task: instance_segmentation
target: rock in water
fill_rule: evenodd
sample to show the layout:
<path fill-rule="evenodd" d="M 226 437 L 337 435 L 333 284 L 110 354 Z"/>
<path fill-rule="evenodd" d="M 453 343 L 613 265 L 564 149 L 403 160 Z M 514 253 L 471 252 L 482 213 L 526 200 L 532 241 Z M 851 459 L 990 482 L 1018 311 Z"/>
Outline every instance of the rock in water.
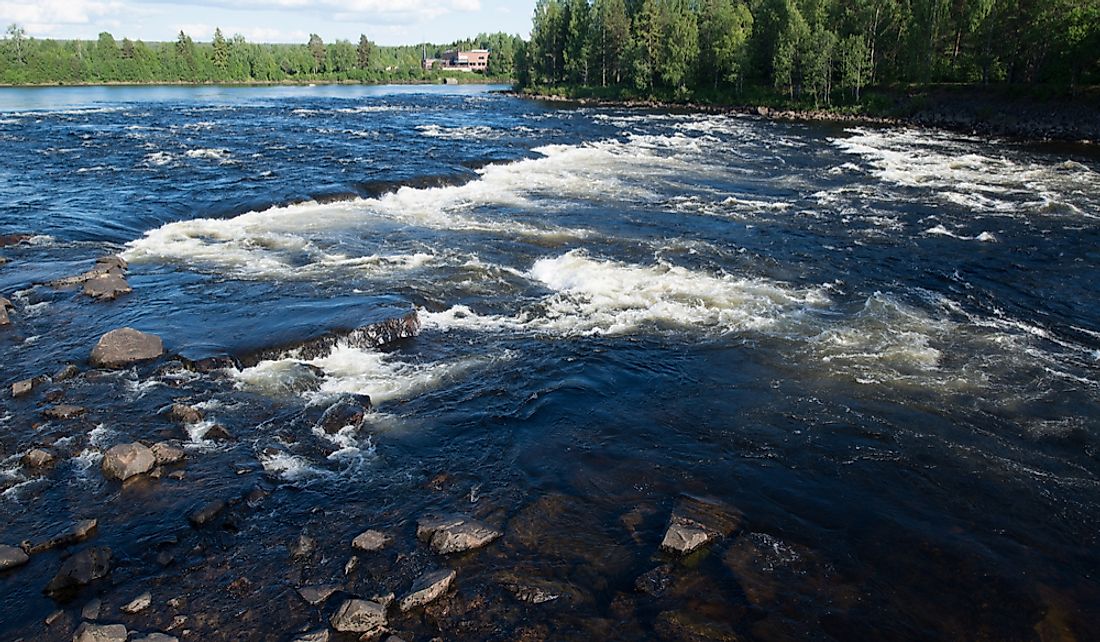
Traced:
<path fill-rule="evenodd" d="M 380 550 L 389 544 L 393 540 L 390 536 L 375 530 L 367 530 L 356 537 L 352 543 L 353 547 L 364 551 L 371 552 Z"/>
<path fill-rule="evenodd" d="M 437 599 L 444 594 L 453 582 L 456 576 L 456 571 L 448 569 L 428 573 L 419 577 L 414 583 L 410 593 L 400 599 L 398 606 L 400 611 L 405 612 L 427 604 Z"/>
<path fill-rule="evenodd" d="M 73 642 L 126 642 L 129 636 L 129 633 L 124 625 L 118 624 L 106 625 L 102 625 L 87 623 L 82 623 L 73 636 Z"/>
<path fill-rule="evenodd" d="M 58 405 L 45 409 L 42 414 L 48 419 L 59 420 L 69 420 L 83 415 L 86 411 L 83 407 L 67 404 L 58 404 Z"/>
<path fill-rule="evenodd" d="M 380 631 L 387 623 L 385 608 L 381 605 L 370 601 L 358 599 L 350 599 L 343 603 L 339 609 L 332 617 L 330 622 L 335 630 L 343 632 L 370 633 Z"/>
<path fill-rule="evenodd" d="M 44 467 L 50 464 L 54 461 L 54 456 L 48 451 L 36 448 L 29 451 L 22 458 L 21 463 L 25 466 L 31 468 L 39 468 Z"/>
<path fill-rule="evenodd" d="M 21 548 L 5 545 L 0 545 L 0 571 L 2 571 L 24 565 L 29 561 L 29 556 Z"/>
<path fill-rule="evenodd" d="M 78 543 L 89 539 L 96 531 L 99 522 L 95 519 L 86 519 L 78 522 L 68 529 L 48 539 L 37 544 L 32 544 L 28 541 L 22 544 L 23 549 L 29 553 L 34 554 Z"/>
<path fill-rule="evenodd" d="M 8 310 L 14 308 L 13 304 L 5 297 L 0 297 L 0 326 L 10 325 L 10 320 L 8 314 Z"/>
<path fill-rule="evenodd" d="M 24 396 L 30 393 L 39 382 L 37 379 L 29 379 L 18 381 L 12 384 L 11 390 L 11 394 L 13 398 Z"/>
<path fill-rule="evenodd" d="M 740 512 L 716 500 L 685 495 L 678 503 L 670 518 L 670 524 L 660 545 L 663 550 L 684 555 L 688 554 L 718 538 L 727 536 L 737 529 L 741 520 Z"/>
<path fill-rule="evenodd" d="M 187 517 L 193 527 L 198 528 L 203 526 L 215 519 L 227 506 L 226 502 L 222 500 L 212 500 L 193 512 Z"/>
<path fill-rule="evenodd" d="M 359 399 L 344 399 L 334 403 L 326 409 L 319 422 L 319 426 L 326 434 L 334 434 L 346 427 L 351 426 L 357 428 L 362 424 L 366 413 L 372 407 L 369 398 L 364 396 Z"/>
<path fill-rule="evenodd" d="M 132 328 L 121 328 L 109 332 L 102 337 L 92 351 L 90 360 L 93 366 L 105 368 L 122 368 L 138 362 L 159 358 L 164 352 L 162 340 L 155 335 L 143 333 Z"/>
<path fill-rule="evenodd" d="M 299 596 L 308 603 L 315 606 L 321 604 L 340 588 L 338 585 L 332 584 L 305 586 L 298 589 Z"/>
<path fill-rule="evenodd" d="M 184 424 L 193 424 L 201 422 L 204 417 L 203 413 L 199 410 L 191 406 L 180 403 L 173 403 L 169 411 L 169 417 Z"/>
<path fill-rule="evenodd" d="M 107 576 L 110 572 L 112 560 L 111 548 L 105 547 L 95 547 L 78 552 L 64 561 L 55 576 L 46 587 L 45 592 L 53 597 L 62 597 L 84 585 Z"/>
<path fill-rule="evenodd" d="M 151 605 L 152 598 L 150 592 L 145 592 L 120 608 L 120 611 L 127 614 L 135 614 L 144 610 Z"/>
<path fill-rule="evenodd" d="M 185 459 L 186 454 L 178 442 L 170 441 L 163 441 L 155 444 L 150 448 L 158 465 L 173 464 Z"/>
<path fill-rule="evenodd" d="M 132 642 L 178 642 L 178 638 L 159 632 L 154 632 L 143 637 L 132 640 Z"/>
<path fill-rule="evenodd" d="M 430 516 L 418 520 L 417 537 L 421 540 L 429 543 L 438 554 L 458 553 L 483 547 L 500 537 L 501 533 L 476 520 L 461 516 Z"/>
<path fill-rule="evenodd" d="M 128 283 L 119 273 L 112 271 L 90 279 L 84 283 L 83 293 L 86 295 L 98 300 L 113 300 L 122 294 L 132 293 L 132 289 Z"/>
<path fill-rule="evenodd" d="M 156 459 L 152 450 L 140 443 L 136 442 L 131 444 L 120 444 L 109 449 L 104 455 L 102 462 L 102 469 L 105 477 L 122 481 L 139 474 L 147 473 L 156 465 Z"/>

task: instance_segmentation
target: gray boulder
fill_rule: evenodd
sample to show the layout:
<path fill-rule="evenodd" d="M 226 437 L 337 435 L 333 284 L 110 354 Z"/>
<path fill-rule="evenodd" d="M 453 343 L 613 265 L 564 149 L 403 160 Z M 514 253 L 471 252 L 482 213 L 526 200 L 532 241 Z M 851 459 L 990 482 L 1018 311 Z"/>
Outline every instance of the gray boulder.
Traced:
<path fill-rule="evenodd" d="M 121 274 L 111 271 L 92 278 L 84 282 L 83 293 L 86 295 L 98 300 L 113 300 L 122 294 L 126 294 L 132 292 L 132 288 Z"/>
<path fill-rule="evenodd" d="M 14 308 L 13 304 L 6 298 L 0 296 L 0 326 L 10 325 L 10 321 L 8 313 L 8 310 Z"/>
<path fill-rule="evenodd" d="M 428 542 L 438 554 L 449 554 L 463 552 L 483 547 L 501 536 L 500 532 L 476 520 L 462 516 L 428 516 L 418 520 L 417 537 L 422 541 Z"/>
<path fill-rule="evenodd" d="M 94 547 L 78 552 L 64 561 L 57 573 L 47 586 L 44 592 L 53 596 L 61 596 L 82 586 L 107 576 L 112 568 L 112 556 L 111 549 L 107 547 Z"/>
<path fill-rule="evenodd" d="M 131 642 L 178 642 L 178 638 L 159 632 L 153 632 L 143 637 L 135 639 Z"/>
<path fill-rule="evenodd" d="M 123 482 L 133 476 L 146 473 L 153 469 L 156 463 L 156 459 L 153 451 L 141 443 L 136 442 L 129 444 L 120 444 L 109 449 L 104 455 L 101 466 L 104 476 L 110 479 L 115 479 Z"/>
<path fill-rule="evenodd" d="M 57 420 L 70 420 L 85 414 L 86 409 L 82 407 L 69 404 L 58 404 L 44 410 L 42 414 L 48 419 Z"/>
<path fill-rule="evenodd" d="M 169 441 L 162 441 L 153 445 L 150 449 L 154 456 L 157 465 L 163 465 L 176 463 L 184 459 L 186 454 L 182 447 L 177 442 Z"/>
<path fill-rule="evenodd" d="M 358 599 L 349 599 L 343 603 L 339 609 L 332 617 L 330 622 L 334 629 L 341 632 L 368 633 L 378 632 L 386 626 L 387 622 L 385 608 L 381 605 L 370 601 Z"/>
<path fill-rule="evenodd" d="M 29 560 L 29 556 L 21 548 L 7 545 L 0 545 L 0 572 L 26 564 Z"/>
<path fill-rule="evenodd" d="M 122 368 L 140 362 L 158 358 L 164 353 L 163 342 L 158 336 L 141 332 L 132 328 L 120 328 L 107 333 L 102 337 L 92 351 L 90 359 L 92 366 L 106 368 Z"/>
<path fill-rule="evenodd" d="M 410 592 L 399 600 L 398 607 L 400 611 L 405 612 L 425 605 L 437 599 L 445 593 L 453 582 L 456 576 L 456 571 L 448 569 L 424 574 L 415 581 Z"/>
<path fill-rule="evenodd" d="M 44 467 L 52 463 L 55 458 L 50 452 L 43 449 L 36 448 L 29 451 L 22 457 L 21 463 L 28 468 L 39 468 Z"/>
<path fill-rule="evenodd" d="M 693 496 L 684 495 L 674 509 L 670 518 L 670 522 L 660 546 L 662 550 L 682 555 L 686 555 L 715 540 L 729 535 L 739 527 L 742 515 L 735 509 L 717 500 Z"/>
<path fill-rule="evenodd" d="M 78 628 L 73 637 L 73 642 L 126 642 L 129 636 L 129 633 L 124 625 L 120 624 L 104 625 L 94 624 L 85 622 Z"/>
<path fill-rule="evenodd" d="M 191 406 L 180 403 L 173 403 L 168 414 L 174 420 L 184 424 L 193 424 L 201 422 L 204 417 L 203 413 L 199 410 Z"/>
<path fill-rule="evenodd" d="M 371 552 L 380 550 L 387 546 L 392 540 L 392 537 L 376 530 L 367 530 L 356 537 L 352 543 L 353 547 L 364 551 Z"/>

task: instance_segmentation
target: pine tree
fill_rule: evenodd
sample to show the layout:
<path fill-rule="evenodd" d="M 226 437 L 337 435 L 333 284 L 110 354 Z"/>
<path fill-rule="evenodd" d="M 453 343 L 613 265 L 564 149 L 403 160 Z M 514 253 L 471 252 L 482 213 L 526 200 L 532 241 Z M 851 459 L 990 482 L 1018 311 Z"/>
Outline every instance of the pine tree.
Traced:
<path fill-rule="evenodd" d="M 366 70 L 370 67 L 373 55 L 374 46 L 365 35 L 361 35 L 359 41 L 357 49 L 357 68 L 361 70 Z"/>
<path fill-rule="evenodd" d="M 307 46 L 309 52 L 313 59 L 314 63 L 312 69 L 313 73 L 321 73 L 324 71 L 326 56 L 326 48 L 321 38 L 316 34 L 310 34 L 309 40 Z"/>

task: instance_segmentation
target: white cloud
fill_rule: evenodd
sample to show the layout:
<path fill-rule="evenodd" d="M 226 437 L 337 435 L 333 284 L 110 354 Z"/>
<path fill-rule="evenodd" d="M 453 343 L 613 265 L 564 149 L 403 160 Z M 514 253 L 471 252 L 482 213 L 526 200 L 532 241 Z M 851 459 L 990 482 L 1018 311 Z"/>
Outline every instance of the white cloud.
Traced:
<path fill-rule="evenodd" d="M 9 0 L 0 2 L 0 14 L 5 22 L 32 25 L 49 30 L 61 25 L 82 25 L 90 23 L 99 18 L 120 11 L 122 7 L 122 2 L 94 0 Z"/>

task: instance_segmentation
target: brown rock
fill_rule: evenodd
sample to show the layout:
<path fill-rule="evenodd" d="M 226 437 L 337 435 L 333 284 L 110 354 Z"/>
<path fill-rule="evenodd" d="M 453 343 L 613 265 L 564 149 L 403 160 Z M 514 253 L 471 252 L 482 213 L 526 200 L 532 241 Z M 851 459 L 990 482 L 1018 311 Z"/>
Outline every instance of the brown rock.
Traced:
<path fill-rule="evenodd" d="M 720 537 L 728 536 L 740 526 L 741 514 L 735 509 L 715 499 L 685 495 L 678 502 L 670 518 L 670 524 L 661 543 L 661 548 L 666 551 L 686 555 Z"/>
<path fill-rule="evenodd" d="M 121 607 L 120 606 L 120 611 L 127 614 L 136 614 L 146 609 L 151 605 L 152 597 L 150 592 L 145 592 L 132 600 L 132 601 Z"/>
<path fill-rule="evenodd" d="M 114 300 L 120 295 L 132 292 L 132 288 L 124 278 L 116 272 L 112 271 L 90 279 L 84 282 L 83 293 L 86 295 L 98 300 Z"/>
<path fill-rule="evenodd" d="M 129 636 L 129 633 L 124 625 L 119 624 L 105 625 L 86 623 L 82 623 L 73 636 L 73 642 L 126 642 Z"/>
<path fill-rule="evenodd" d="M 61 382 L 72 378 L 79 374 L 79 370 L 74 364 L 68 364 L 52 376 L 52 380 L 55 382 Z"/>
<path fill-rule="evenodd" d="M 462 516 L 429 516 L 418 520 L 417 537 L 422 541 L 429 542 L 432 548 L 439 554 L 451 554 L 480 548 L 487 545 L 501 536 L 500 532 L 476 520 Z"/>
<path fill-rule="evenodd" d="M 107 576 L 110 572 L 112 565 L 112 558 L 111 549 L 107 547 L 96 547 L 83 550 L 73 555 L 64 561 L 55 576 L 46 587 L 45 592 L 50 595 L 57 596 L 63 595 L 82 586 Z"/>
<path fill-rule="evenodd" d="M 135 639 L 131 642 L 178 642 L 178 638 L 159 632 L 153 632 L 143 637 Z"/>
<path fill-rule="evenodd" d="M 85 414 L 86 409 L 82 407 L 68 404 L 58 404 L 58 405 L 45 409 L 42 414 L 48 419 L 59 420 L 67 420 L 75 418 Z"/>
<path fill-rule="evenodd" d="M 98 521 L 94 519 L 86 519 L 78 522 L 68 529 L 38 544 L 32 544 L 28 542 L 23 543 L 23 547 L 28 553 L 33 554 L 67 546 L 87 540 L 96 532 Z"/>
<path fill-rule="evenodd" d="M 437 599 L 444 594 L 453 582 L 457 573 L 451 569 L 446 569 L 424 574 L 417 579 L 409 593 L 400 599 L 398 605 L 399 611 L 406 612 L 425 605 Z"/>
<path fill-rule="evenodd" d="M 226 502 L 222 500 L 213 500 L 204 505 L 197 510 L 191 513 L 188 517 L 189 522 L 196 528 L 203 526 L 215 519 L 227 506 Z"/>
<path fill-rule="evenodd" d="M 109 479 L 115 479 L 119 481 L 124 481 L 136 475 L 146 473 L 153 469 L 156 463 L 156 459 L 152 451 L 144 445 L 138 442 L 128 444 L 122 444 L 114 446 L 105 453 L 101 465 L 104 476 Z"/>
<path fill-rule="evenodd" d="M 21 397 L 31 393 L 34 388 L 40 382 L 36 379 L 27 379 L 12 383 L 11 392 L 13 398 Z"/>
<path fill-rule="evenodd" d="M 29 560 L 27 553 L 20 548 L 6 545 L 0 545 L 0 572 L 26 564 Z"/>
<path fill-rule="evenodd" d="M 174 420 L 178 421 L 185 424 L 193 424 L 201 422 L 204 417 L 203 413 L 199 410 L 191 406 L 180 403 L 173 403 L 169 412 L 169 416 Z"/>
<path fill-rule="evenodd" d="M 158 465 L 163 465 L 176 463 L 184 459 L 186 454 L 178 442 L 170 441 L 163 441 L 155 444 L 150 448 Z"/>
<path fill-rule="evenodd" d="M 339 609 L 332 617 L 330 622 L 334 629 L 343 632 L 368 633 L 380 632 L 387 624 L 385 609 L 379 604 L 365 600 L 357 599 L 351 599 L 344 602 Z"/>
<path fill-rule="evenodd" d="M 22 458 L 21 463 L 28 468 L 39 468 L 44 467 L 52 463 L 55 459 L 52 453 L 43 449 L 35 449 L 28 451 Z"/>
<path fill-rule="evenodd" d="M 160 338 L 154 335 L 143 333 L 131 328 L 122 328 L 106 333 L 99 341 L 92 351 L 90 360 L 93 366 L 105 368 L 122 368 L 138 362 L 159 358 L 164 352 L 163 344 Z"/>

